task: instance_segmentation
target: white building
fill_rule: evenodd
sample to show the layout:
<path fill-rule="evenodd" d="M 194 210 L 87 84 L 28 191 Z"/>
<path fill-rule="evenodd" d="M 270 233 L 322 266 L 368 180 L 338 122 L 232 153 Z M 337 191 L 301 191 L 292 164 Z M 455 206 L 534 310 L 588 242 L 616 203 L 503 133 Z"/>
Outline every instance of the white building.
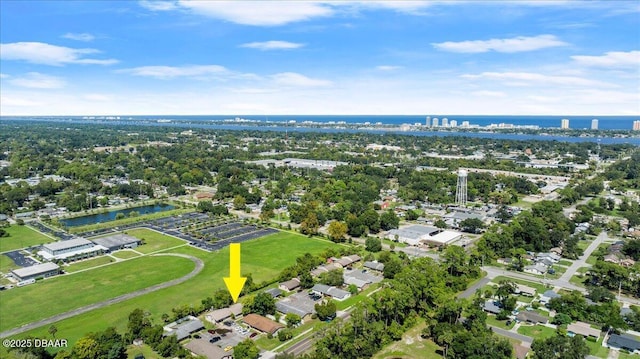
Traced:
<path fill-rule="evenodd" d="M 443 230 L 439 228 L 421 225 L 413 225 L 399 229 L 395 229 L 388 232 L 385 237 L 388 239 L 416 246 L 421 244 L 434 245 L 440 246 L 449 244 L 461 238 L 463 234 L 460 232 L 447 230 Z"/>
<path fill-rule="evenodd" d="M 637 120 L 633 122 L 633 126 L 632 129 L 635 131 L 640 131 L 640 120 Z"/>
<path fill-rule="evenodd" d="M 597 130 L 598 128 L 599 123 L 598 119 L 592 119 L 591 124 L 591 130 Z"/>
<path fill-rule="evenodd" d="M 561 122 L 561 129 L 569 129 L 569 119 L 562 119 Z"/>
<path fill-rule="evenodd" d="M 61 260 L 85 258 L 94 256 L 102 253 L 108 250 L 107 248 L 101 245 L 97 245 L 83 238 L 76 238 L 74 239 L 55 242 L 43 245 L 38 253 L 39 255 L 48 260 L 56 260 L 61 259 Z"/>

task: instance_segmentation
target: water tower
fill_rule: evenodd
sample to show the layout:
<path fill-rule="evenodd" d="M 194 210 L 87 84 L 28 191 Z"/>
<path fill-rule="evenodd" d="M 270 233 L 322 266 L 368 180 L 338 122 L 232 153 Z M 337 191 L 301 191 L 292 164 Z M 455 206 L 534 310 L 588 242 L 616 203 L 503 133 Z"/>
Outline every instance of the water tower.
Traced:
<path fill-rule="evenodd" d="M 465 207 L 467 202 L 467 180 L 468 172 L 463 169 L 459 169 L 458 175 L 456 194 L 455 204 L 460 207 Z"/>

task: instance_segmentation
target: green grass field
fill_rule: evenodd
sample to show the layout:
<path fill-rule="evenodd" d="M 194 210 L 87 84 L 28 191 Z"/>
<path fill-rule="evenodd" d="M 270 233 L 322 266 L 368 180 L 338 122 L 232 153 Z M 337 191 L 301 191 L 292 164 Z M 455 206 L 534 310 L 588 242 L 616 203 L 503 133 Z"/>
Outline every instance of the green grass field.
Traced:
<path fill-rule="evenodd" d="M 7 256 L 3 254 L 0 254 L 0 272 L 4 273 L 8 273 L 10 270 L 19 268 L 12 259 Z"/>
<path fill-rule="evenodd" d="M 496 315 L 488 315 L 487 318 L 486 322 L 488 325 L 492 325 L 492 326 L 507 330 L 511 329 L 515 324 L 516 323 L 512 320 L 510 325 L 508 327 L 506 324 L 507 320 L 497 320 L 495 316 Z"/>
<path fill-rule="evenodd" d="M 7 291 L 0 292 L 0 318 L 0 330 L 7 330 L 34 321 L 52 316 L 66 311 L 114 297 L 183 276 L 193 270 L 195 264 L 186 258 L 161 256 L 163 257 L 145 257 L 76 274 L 55 277 L 32 285 Z"/>
<path fill-rule="evenodd" d="M 125 231 L 125 233 L 143 240 L 146 243 L 136 248 L 136 251 L 143 253 L 149 253 L 178 246 L 188 244 L 185 241 L 150 230 L 146 229 L 136 229 Z"/>
<path fill-rule="evenodd" d="M 586 263 L 591 265 L 595 265 L 597 260 L 597 255 L 600 251 L 601 249 L 605 249 L 609 247 L 612 244 L 608 243 L 601 243 L 592 254 L 587 258 Z"/>
<path fill-rule="evenodd" d="M 543 293 L 547 290 L 543 284 L 529 281 L 516 278 L 507 277 L 503 276 L 498 276 L 492 280 L 492 282 L 497 284 L 502 280 L 506 280 L 511 281 L 515 283 L 529 286 L 536 289 L 537 293 Z"/>
<path fill-rule="evenodd" d="M 140 256 L 140 254 L 130 250 L 121 250 L 110 254 L 113 256 L 121 259 L 125 259 L 134 258 Z"/>
<path fill-rule="evenodd" d="M 229 253 L 228 247 L 214 253 L 207 252 L 188 246 L 172 249 L 167 253 L 183 253 L 201 258 L 206 263 L 203 271 L 193 278 L 181 284 L 74 317 L 56 323 L 58 330 L 57 337 L 69 339 L 71 345 L 86 333 L 93 331 L 101 331 L 110 326 L 114 326 L 121 332 L 125 332 L 128 316 L 135 308 L 142 308 L 152 314 L 152 320 L 156 323 L 162 323 L 160 318 L 163 313 L 171 313 L 171 309 L 179 305 L 199 305 L 202 299 L 212 295 L 215 291 L 224 287 L 223 277 L 229 274 Z M 307 252 L 316 253 L 336 245 L 330 242 L 311 239 L 297 234 L 281 232 L 272 235 L 242 243 L 241 250 L 242 274 L 251 273 L 255 282 L 259 282 L 273 278 L 284 268 L 295 263 L 295 258 Z M 16 337 L 24 337 L 31 335 L 37 337 L 44 337 L 48 335 L 46 326 L 22 334 Z M 116 267 L 126 264 L 139 262 L 142 258 L 107 267 Z M 139 272 L 138 267 L 134 271 Z"/>
<path fill-rule="evenodd" d="M 31 228 L 26 226 L 14 225 L 3 229 L 10 235 L 7 237 L 0 237 L 0 252 L 5 252 L 41 244 L 46 243 L 53 242 L 54 240 Z"/>
<path fill-rule="evenodd" d="M 375 359 L 392 359 L 400 358 L 404 359 L 423 358 L 443 358 L 438 352 L 441 350 L 439 346 L 432 341 L 421 338 L 420 334 L 425 325 L 423 321 L 421 322 L 409 330 L 403 335 L 402 339 L 386 346 L 373 357 Z"/>
<path fill-rule="evenodd" d="M 163 358 L 147 345 L 145 344 L 140 346 L 130 345 L 127 348 L 127 359 L 134 359 L 137 355 L 142 354 L 145 359 L 158 359 Z"/>
<path fill-rule="evenodd" d="M 556 331 L 551 328 L 539 325 L 523 325 L 516 331 L 520 334 L 539 339 L 545 339 L 556 335 Z"/>
<path fill-rule="evenodd" d="M 63 270 L 67 272 L 73 272 L 98 266 L 114 262 L 114 259 L 107 256 L 102 256 L 100 257 L 94 258 L 73 263 L 68 266 L 64 267 L 63 266 Z"/>

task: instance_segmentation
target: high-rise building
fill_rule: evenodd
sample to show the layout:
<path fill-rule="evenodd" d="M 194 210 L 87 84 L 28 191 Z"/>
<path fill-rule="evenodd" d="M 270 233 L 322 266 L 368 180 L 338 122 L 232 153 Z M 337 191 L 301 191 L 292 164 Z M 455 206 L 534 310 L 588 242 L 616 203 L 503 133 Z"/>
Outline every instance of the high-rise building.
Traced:
<path fill-rule="evenodd" d="M 461 127 L 466 128 L 470 127 L 470 122 L 468 121 L 462 121 Z"/>
<path fill-rule="evenodd" d="M 432 127 L 439 127 L 439 122 L 438 118 L 433 118 L 432 123 Z"/>
<path fill-rule="evenodd" d="M 561 122 L 561 129 L 569 129 L 569 119 L 562 119 Z"/>
<path fill-rule="evenodd" d="M 455 202 L 457 206 L 462 207 L 466 206 L 467 200 L 467 180 L 468 172 L 461 168 L 458 172 L 458 177 Z"/>
<path fill-rule="evenodd" d="M 443 118 L 442 121 L 442 127 L 448 127 L 449 123 L 448 125 L 448 120 L 447 118 Z"/>
<path fill-rule="evenodd" d="M 593 130 L 597 130 L 598 128 L 599 123 L 598 119 L 592 119 L 591 124 L 591 129 Z"/>
<path fill-rule="evenodd" d="M 451 120 L 450 123 L 450 127 L 457 127 L 457 120 Z"/>
<path fill-rule="evenodd" d="M 640 120 L 637 120 L 633 122 L 633 130 L 638 131 L 640 131 Z"/>
<path fill-rule="evenodd" d="M 432 126 L 431 125 L 431 117 L 429 116 L 427 116 L 425 121 L 425 125 L 428 127 Z"/>

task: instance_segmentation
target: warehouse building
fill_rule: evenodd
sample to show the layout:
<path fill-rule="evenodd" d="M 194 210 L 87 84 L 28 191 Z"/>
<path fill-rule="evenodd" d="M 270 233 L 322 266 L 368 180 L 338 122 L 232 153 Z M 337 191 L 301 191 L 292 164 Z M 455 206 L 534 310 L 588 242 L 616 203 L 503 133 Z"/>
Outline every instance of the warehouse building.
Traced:
<path fill-rule="evenodd" d="M 430 245 L 441 246 L 450 244 L 461 238 L 463 234 L 461 232 L 445 230 L 439 228 L 421 225 L 412 225 L 404 228 L 391 230 L 387 234 L 385 238 L 414 246 L 423 245 Z"/>
<path fill-rule="evenodd" d="M 141 240 L 137 238 L 123 234 L 118 234 L 105 237 L 93 239 L 92 242 L 98 245 L 105 247 L 110 252 L 111 252 L 127 248 L 135 248 L 141 244 Z"/>
<path fill-rule="evenodd" d="M 73 260 L 92 257 L 107 251 L 107 248 L 96 244 L 83 238 L 76 238 L 69 240 L 56 242 L 42 245 L 42 250 L 38 252 L 39 255 L 48 260 Z"/>
<path fill-rule="evenodd" d="M 60 268 L 57 264 L 48 262 L 46 263 L 39 264 L 32 266 L 26 267 L 10 271 L 11 273 L 18 281 L 23 281 L 31 279 L 45 278 L 57 275 L 60 273 Z"/>

